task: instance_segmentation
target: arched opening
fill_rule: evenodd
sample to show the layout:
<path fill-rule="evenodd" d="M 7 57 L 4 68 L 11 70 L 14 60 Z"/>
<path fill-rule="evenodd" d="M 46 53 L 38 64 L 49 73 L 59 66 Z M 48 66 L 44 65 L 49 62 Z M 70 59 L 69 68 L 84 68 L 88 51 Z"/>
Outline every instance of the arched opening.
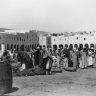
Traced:
<path fill-rule="evenodd" d="M 33 49 L 36 49 L 34 47 L 34 43 L 32 46 L 33 46 Z"/>
<path fill-rule="evenodd" d="M 32 51 L 32 46 L 30 44 L 30 51 Z"/>
<path fill-rule="evenodd" d="M 24 45 L 22 44 L 20 48 L 22 52 L 23 50 L 24 52 Z"/>
<path fill-rule="evenodd" d="M 68 44 L 65 44 L 65 47 L 68 48 Z"/>
<path fill-rule="evenodd" d="M 7 44 L 7 50 L 9 50 L 9 44 Z"/>
<path fill-rule="evenodd" d="M 89 46 L 86 42 L 85 47 L 85 48 L 89 48 Z"/>
<path fill-rule="evenodd" d="M 47 45 L 47 48 L 51 48 L 51 46 L 49 45 Z"/>
<path fill-rule="evenodd" d="M 25 51 L 29 50 L 28 49 L 27 45 L 26 44 L 24 52 Z"/>
<path fill-rule="evenodd" d="M 16 48 L 16 43 L 14 46 L 15 50 Z"/>
<path fill-rule="evenodd" d="M 74 44 L 74 48 L 78 49 L 78 44 Z"/>
<path fill-rule="evenodd" d="M 61 44 L 60 43 L 59 48 L 63 48 L 63 45 Z"/>
<path fill-rule="evenodd" d="M 30 47 L 31 49 L 31 44 Z"/>
<path fill-rule="evenodd" d="M 94 44 L 92 43 L 91 42 L 90 47 L 91 49 L 93 47 L 94 49 Z"/>
<path fill-rule="evenodd" d="M 83 44 L 79 44 L 79 46 L 78 50 L 81 51 L 83 48 Z"/>
<path fill-rule="evenodd" d="M 69 46 L 69 50 L 73 50 L 73 44 L 70 44 Z"/>
<path fill-rule="evenodd" d="M 11 50 L 13 50 L 13 44 L 11 44 Z"/>
<path fill-rule="evenodd" d="M 28 53 L 30 50 L 30 46 L 28 44 L 28 51 L 27 49 Z"/>
<path fill-rule="evenodd" d="M 33 44 L 32 46 L 32 51 L 33 49 Z"/>
<path fill-rule="evenodd" d="M 53 46 L 53 50 L 57 50 L 57 45 L 55 43 Z"/>
<path fill-rule="evenodd" d="M 17 47 L 17 51 L 21 50 L 20 49 L 18 44 Z"/>

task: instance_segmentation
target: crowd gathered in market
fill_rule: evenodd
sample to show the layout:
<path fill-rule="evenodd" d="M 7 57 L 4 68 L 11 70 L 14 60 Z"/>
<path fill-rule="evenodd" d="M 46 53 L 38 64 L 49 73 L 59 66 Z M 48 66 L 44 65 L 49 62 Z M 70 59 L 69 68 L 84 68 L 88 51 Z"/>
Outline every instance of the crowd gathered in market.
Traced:
<path fill-rule="evenodd" d="M 20 62 L 21 62 L 21 71 L 25 69 L 32 68 L 36 68 L 38 66 L 46 70 L 46 74 L 51 74 L 51 69 L 55 67 L 62 68 L 68 68 L 72 67 L 77 69 L 80 68 L 82 69 L 93 68 L 96 62 L 96 54 L 94 50 L 94 47 L 92 46 L 89 48 L 86 44 L 84 47 L 81 45 L 80 44 L 78 48 L 78 46 L 74 46 L 74 49 L 72 45 L 71 44 L 68 48 L 68 45 L 65 45 L 63 49 L 63 47 L 60 47 L 60 49 L 56 49 L 52 50 L 49 46 L 42 45 L 44 46 L 39 45 L 35 50 L 31 50 L 29 53 L 24 51 L 16 51 L 15 49 L 12 51 L 5 50 L 2 55 L 1 57 L 1 61 L 2 59 L 3 61 L 6 56 L 8 57 L 9 55 L 11 59 L 14 59 Z"/>

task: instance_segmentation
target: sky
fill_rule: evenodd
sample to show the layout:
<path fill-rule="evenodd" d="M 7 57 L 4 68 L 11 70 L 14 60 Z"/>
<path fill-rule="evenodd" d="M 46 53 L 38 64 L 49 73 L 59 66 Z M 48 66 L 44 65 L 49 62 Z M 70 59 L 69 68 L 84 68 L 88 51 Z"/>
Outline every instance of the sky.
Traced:
<path fill-rule="evenodd" d="M 96 0 L 0 0 L 0 28 L 5 28 L 21 30 L 38 30 L 42 31 L 58 33 L 64 32 L 68 32 L 89 31 L 96 30 Z"/>

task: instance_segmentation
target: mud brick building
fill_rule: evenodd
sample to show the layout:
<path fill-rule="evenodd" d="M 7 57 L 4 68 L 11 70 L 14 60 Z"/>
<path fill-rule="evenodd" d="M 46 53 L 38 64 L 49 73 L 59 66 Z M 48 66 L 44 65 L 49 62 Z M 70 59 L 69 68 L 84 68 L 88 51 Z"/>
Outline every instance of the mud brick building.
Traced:
<path fill-rule="evenodd" d="M 45 35 L 47 34 L 43 34 L 43 32 L 42 31 L 30 30 L 5 30 L 4 32 L 0 32 L 0 50 L 6 50 L 4 49 L 8 50 L 12 49 L 12 51 L 15 47 L 16 50 L 22 50 L 23 51 L 24 50 L 29 51 L 30 49 L 34 49 L 35 48 L 39 45 L 45 45 L 46 47 L 46 36 Z"/>

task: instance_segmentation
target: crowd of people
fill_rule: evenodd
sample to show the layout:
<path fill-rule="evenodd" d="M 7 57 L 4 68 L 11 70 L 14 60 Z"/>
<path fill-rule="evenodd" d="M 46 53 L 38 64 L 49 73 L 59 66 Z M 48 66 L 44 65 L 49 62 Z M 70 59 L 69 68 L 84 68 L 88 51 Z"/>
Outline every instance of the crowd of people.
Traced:
<path fill-rule="evenodd" d="M 49 59 L 45 59 L 43 58 L 49 57 L 52 62 L 53 62 L 51 66 L 55 66 L 56 65 L 58 67 L 69 67 L 80 68 L 84 69 L 82 68 L 89 68 L 89 67 L 93 68 L 95 63 L 96 63 L 96 55 L 94 49 L 94 48 L 92 45 L 90 48 L 86 45 L 85 44 L 84 49 L 82 45 L 81 44 L 78 48 L 78 46 L 74 46 L 74 49 L 73 46 L 69 46 L 69 47 L 68 49 L 68 45 L 65 45 L 64 49 L 62 46 L 60 49 L 53 50 L 48 47 L 50 46 L 45 47 L 47 46 L 40 47 L 42 46 L 38 46 L 37 49 L 37 50 L 34 55 L 34 62 L 35 66 L 39 64 L 39 65 L 41 64 L 42 66 L 42 59 L 44 63 L 45 62 L 44 64 L 46 65 L 46 64 L 48 60 Z"/>
<path fill-rule="evenodd" d="M 94 65 L 96 62 L 96 55 L 94 49 L 94 47 L 87 48 L 89 47 L 85 45 L 83 49 L 83 47 L 81 44 L 78 49 L 77 45 L 76 47 L 75 45 L 73 49 L 73 46 L 69 46 L 69 49 L 68 46 L 64 46 L 66 47 L 64 48 L 61 47 L 58 54 L 60 56 L 60 60 L 59 65 L 63 60 L 63 63 L 64 67 L 68 67 L 81 68 L 85 68 L 94 67 Z"/>
<path fill-rule="evenodd" d="M 40 66 L 42 68 L 46 69 L 46 73 L 50 74 L 51 72 L 51 68 L 55 66 L 61 68 L 61 67 L 64 68 L 70 67 L 77 68 L 77 69 L 80 68 L 89 68 L 89 67 L 93 68 L 95 63 L 96 63 L 96 55 L 94 51 L 94 47 L 88 48 L 88 46 L 85 46 L 84 49 L 82 45 L 81 44 L 78 49 L 78 46 L 74 46 L 74 49 L 73 46 L 69 46 L 69 49 L 67 45 L 65 45 L 63 49 L 63 47 L 60 47 L 60 49 L 56 49 L 52 50 L 49 46 L 41 46 L 39 45 L 36 50 L 31 50 L 30 53 L 30 57 L 29 59 L 28 55 L 24 54 L 20 50 L 19 51 L 17 54 L 14 50 L 13 53 L 13 55 L 11 51 L 7 52 L 9 51 L 5 51 L 3 55 L 3 57 L 7 55 L 9 53 L 12 58 L 16 58 L 16 56 L 18 60 L 21 61 L 22 64 L 21 64 L 24 68 L 22 69 L 33 67 L 31 68 L 36 68 L 36 66 Z M 24 55 L 21 55 L 21 58 L 20 55 L 21 54 L 22 54 Z M 27 66 L 30 65 L 29 67 Z"/>

